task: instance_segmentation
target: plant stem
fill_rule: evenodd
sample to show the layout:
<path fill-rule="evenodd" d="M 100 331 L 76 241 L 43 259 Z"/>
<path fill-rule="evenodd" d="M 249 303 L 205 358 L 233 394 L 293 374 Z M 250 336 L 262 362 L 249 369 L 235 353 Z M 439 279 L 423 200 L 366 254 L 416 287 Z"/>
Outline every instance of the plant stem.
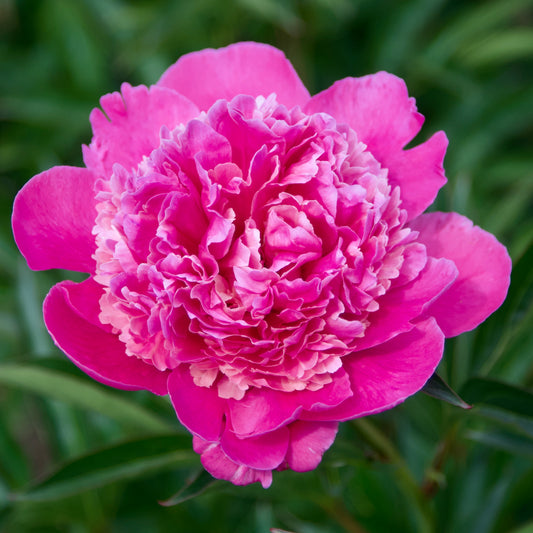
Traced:
<path fill-rule="evenodd" d="M 416 504 L 415 511 L 415 515 L 418 526 L 416 530 L 420 533 L 433 533 L 435 529 L 432 510 L 420 487 L 409 468 L 406 462 L 392 442 L 378 427 L 366 418 L 360 418 L 352 421 L 357 430 L 370 445 L 392 464 L 395 466 L 395 474 L 398 484 L 403 490 L 407 494 L 411 496 L 411 500 Z"/>

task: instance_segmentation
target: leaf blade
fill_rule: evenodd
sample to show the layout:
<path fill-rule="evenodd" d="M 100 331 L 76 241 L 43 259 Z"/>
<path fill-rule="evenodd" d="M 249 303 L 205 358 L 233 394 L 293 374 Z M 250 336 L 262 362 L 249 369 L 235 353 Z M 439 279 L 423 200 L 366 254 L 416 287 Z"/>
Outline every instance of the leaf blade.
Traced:
<path fill-rule="evenodd" d="M 435 398 L 446 402 L 463 409 L 471 409 L 472 406 L 463 400 L 438 374 L 434 373 L 422 389 L 423 392 Z"/>
<path fill-rule="evenodd" d="M 167 432 L 172 429 L 171 425 L 146 409 L 122 398 L 106 390 L 95 384 L 87 382 L 83 379 L 47 368 L 43 368 L 35 364 L 2 364 L 0 368 L 0 384 L 13 387 L 67 403 L 74 406 L 99 412 L 129 427 L 152 432 Z"/>
<path fill-rule="evenodd" d="M 67 463 L 60 467 L 46 479 L 22 492 L 10 494 L 10 498 L 12 502 L 30 501 L 34 502 L 56 500 L 75 494 L 107 485 L 111 483 L 138 478 L 166 468 L 175 467 L 193 464 L 198 461 L 198 457 L 192 450 L 188 437 L 179 435 L 169 434 L 124 442 L 81 456 Z"/>

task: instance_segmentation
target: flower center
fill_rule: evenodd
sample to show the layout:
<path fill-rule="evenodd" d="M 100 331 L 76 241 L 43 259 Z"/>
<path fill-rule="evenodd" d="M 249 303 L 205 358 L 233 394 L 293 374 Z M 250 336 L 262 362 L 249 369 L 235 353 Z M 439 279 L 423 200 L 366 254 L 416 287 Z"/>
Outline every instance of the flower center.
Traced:
<path fill-rule="evenodd" d="M 218 101 L 205 113 L 172 131 L 162 128 L 160 145 L 132 173 L 117 165 L 109 179 L 98 182 L 98 214 L 95 225 L 97 274 L 95 278 L 104 288 L 99 319 L 110 326 L 125 344 L 127 355 L 138 357 L 164 371 L 186 363 L 197 386 L 217 386 L 220 397 L 240 399 L 250 387 L 266 387 L 286 391 L 322 388 L 342 365 L 342 357 L 353 352 L 379 305 L 379 299 L 398 275 L 403 259 L 403 250 L 412 237 L 403 226 L 405 220 L 397 190 L 391 190 L 386 173 L 349 128 L 325 114 L 306 115 L 298 108 L 288 110 L 270 98 L 239 96 L 230 102 Z"/>

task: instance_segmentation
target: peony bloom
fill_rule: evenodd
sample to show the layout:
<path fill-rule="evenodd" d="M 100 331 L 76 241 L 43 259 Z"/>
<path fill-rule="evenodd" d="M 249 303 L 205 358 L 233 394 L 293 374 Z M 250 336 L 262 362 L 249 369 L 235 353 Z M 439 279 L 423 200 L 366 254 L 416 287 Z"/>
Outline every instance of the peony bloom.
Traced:
<path fill-rule="evenodd" d="M 339 422 L 389 409 L 422 388 L 442 358 L 444 339 L 475 327 L 502 303 L 509 284 L 510 258 L 494 237 L 456 213 L 424 213 L 446 181 L 442 165 L 448 139 L 442 131 L 411 149 L 404 150 L 424 122 L 401 79 L 386 73 L 341 80 L 312 98 L 282 52 L 265 44 L 241 43 L 217 50 L 206 50 L 181 57 L 153 87 L 122 85 L 121 92 L 105 95 L 90 117 L 94 135 L 90 145 L 82 147 L 86 168 L 55 167 L 36 176 L 19 192 L 14 204 L 13 229 L 18 246 L 32 269 L 62 268 L 90 274 L 81 284 L 65 281 L 53 287 L 44 302 L 44 321 L 55 342 L 75 364 L 99 382 L 122 389 L 145 389 L 160 395 L 169 394 L 179 419 L 193 435 L 193 445 L 211 475 L 240 485 L 258 481 L 268 488 L 274 469 L 311 470 L 334 440 Z"/>

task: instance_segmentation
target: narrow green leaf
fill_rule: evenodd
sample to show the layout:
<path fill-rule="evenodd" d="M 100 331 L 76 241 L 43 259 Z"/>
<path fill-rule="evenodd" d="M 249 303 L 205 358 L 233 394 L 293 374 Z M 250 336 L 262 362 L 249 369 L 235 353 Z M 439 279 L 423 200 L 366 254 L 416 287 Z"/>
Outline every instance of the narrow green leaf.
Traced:
<path fill-rule="evenodd" d="M 179 491 L 174 495 L 166 500 L 158 502 L 162 505 L 166 507 L 178 505 L 203 493 L 211 487 L 220 482 L 215 479 L 206 471 L 203 468 L 197 472 L 195 476 Z"/>
<path fill-rule="evenodd" d="M 446 402 L 463 409 L 470 409 L 472 406 L 465 402 L 441 377 L 434 373 L 422 389 L 423 392 L 435 398 Z"/>
<path fill-rule="evenodd" d="M 515 29 L 496 34 L 492 34 L 488 37 L 477 42 L 462 52 L 460 60 L 467 66 L 472 67 L 477 67 L 497 64 L 529 57 L 533 54 L 533 30 L 529 29 Z"/>
<path fill-rule="evenodd" d="M 89 383 L 82 379 L 35 365 L 27 365 L 6 364 L 0 366 L 0 384 L 14 387 L 61 401 L 74 406 L 98 412 L 115 420 L 129 427 L 154 432 L 167 432 L 172 429 L 170 425 L 146 409 L 132 402 L 127 401 L 113 393 L 103 389 L 98 385 Z"/>
<path fill-rule="evenodd" d="M 238 3 L 259 17 L 281 27 L 290 34 L 295 34 L 299 33 L 303 25 L 302 21 L 286 3 L 275 0 L 238 0 Z"/>
<path fill-rule="evenodd" d="M 196 464 L 198 456 L 191 450 L 190 437 L 178 435 L 163 435 L 122 443 L 85 455 L 67 463 L 46 479 L 23 492 L 11 494 L 11 501 L 44 501 L 61 499 L 88 490 L 98 488 L 111 483 L 141 477 L 160 470 L 176 468 L 185 465 Z"/>
<path fill-rule="evenodd" d="M 472 404 L 482 403 L 501 408 L 523 416 L 533 417 L 533 393 L 515 386 L 490 379 L 477 378 L 473 378 L 466 383 L 461 390 L 461 396 L 468 402 Z"/>
<path fill-rule="evenodd" d="M 530 417 L 519 415 L 503 409 L 489 406 L 476 407 L 476 414 L 488 419 L 499 423 L 511 428 L 519 433 L 527 435 L 531 439 L 533 439 L 533 419 Z"/>
<path fill-rule="evenodd" d="M 491 32 L 494 28 L 501 27 L 518 14 L 527 10 L 532 4 L 532 0 L 497 0 L 490 2 L 485 2 L 468 7 L 458 14 L 456 18 L 445 26 L 442 32 L 426 51 L 427 57 L 439 62 L 444 62 L 467 42 L 481 35 Z"/>
<path fill-rule="evenodd" d="M 511 433 L 504 431 L 489 431 L 474 430 L 466 432 L 466 437 L 472 440 L 494 448 L 500 449 L 508 452 L 514 455 L 522 455 L 528 457 L 533 457 L 533 440 L 524 436 Z"/>
<path fill-rule="evenodd" d="M 533 522 L 528 523 L 521 526 L 517 529 L 513 529 L 511 533 L 533 533 Z"/>

